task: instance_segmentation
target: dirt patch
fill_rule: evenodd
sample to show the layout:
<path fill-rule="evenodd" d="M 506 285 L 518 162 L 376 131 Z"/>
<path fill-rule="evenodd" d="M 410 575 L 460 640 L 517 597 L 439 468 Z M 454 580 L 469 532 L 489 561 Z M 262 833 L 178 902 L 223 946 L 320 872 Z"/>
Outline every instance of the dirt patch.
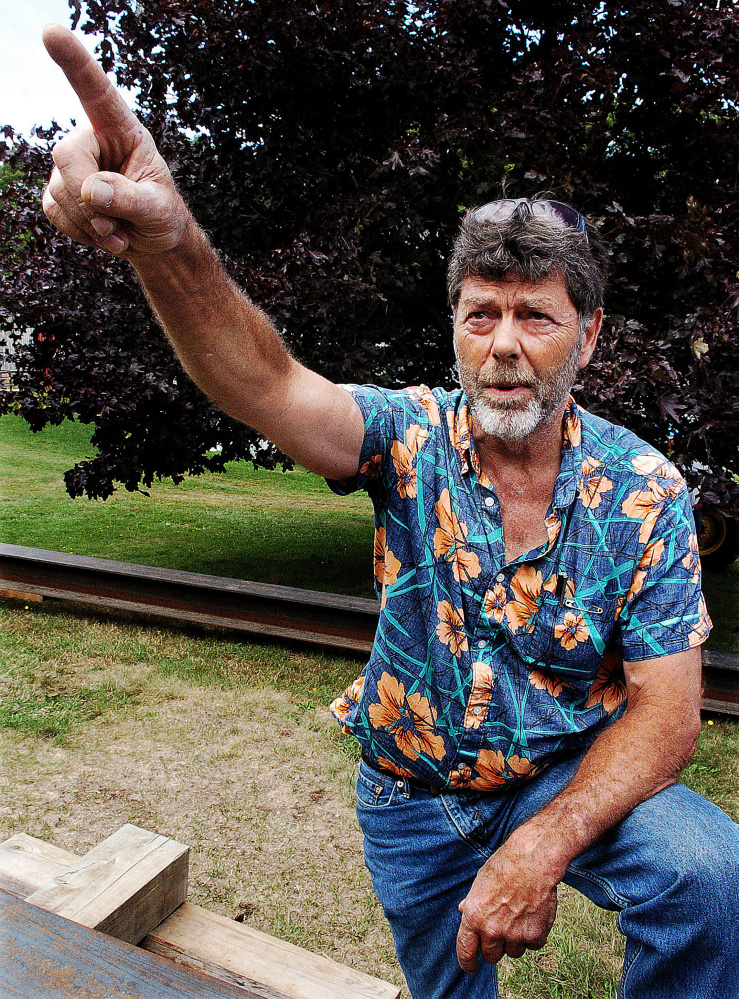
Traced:
<path fill-rule="evenodd" d="M 166 680 L 126 714 L 98 718 L 73 732 L 62 746 L 4 731 L 0 737 L 0 839 L 22 830 L 82 855 L 128 821 L 191 845 L 189 900 L 385 979 L 402 984 L 390 937 L 363 864 L 361 838 L 353 808 L 354 761 L 342 746 L 325 708 L 302 704 L 296 698 L 269 689 L 213 690 Z"/>

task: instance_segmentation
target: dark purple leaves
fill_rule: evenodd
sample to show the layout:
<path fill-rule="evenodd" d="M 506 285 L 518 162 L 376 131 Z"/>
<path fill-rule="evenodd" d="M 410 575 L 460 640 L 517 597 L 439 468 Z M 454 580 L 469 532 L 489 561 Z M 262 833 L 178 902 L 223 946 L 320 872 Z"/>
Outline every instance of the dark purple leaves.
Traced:
<path fill-rule="evenodd" d="M 331 378 L 399 383 L 451 383 L 450 323 L 444 292 L 444 263 L 462 208 L 501 196 L 528 195 L 544 188 L 597 218 L 612 248 L 613 275 L 605 329 L 578 394 L 591 409 L 629 426 L 674 457 L 709 502 L 739 505 L 739 351 L 738 320 L 739 24 L 731 5 L 628 3 L 537 0 L 523 5 L 475 0 L 343 4 L 337 0 L 204 4 L 202 0 L 72 1 L 76 18 L 105 37 L 102 54 L 122 85 L 139 88 L 141 108 L 198 220 L 211 233 L 232 274 L 275 319 L 296 355 Z M 48 154 L 4 129 L 0 149 L 0 327 L 54 335 L 18 351 L 18 392 L 4 399 L 36 427 L 72 415 L 94 424 L 98 455 L 67 474 L 70 493 L 103 497 L 119 483 L 131 489 L 157 478 L 218 469 L 229 456 L 274 466 L 280 456 L 214 409 L 182 374 L 125 265 L 59 238 L 41 219 L 38 195 L 49 166 Z"/>

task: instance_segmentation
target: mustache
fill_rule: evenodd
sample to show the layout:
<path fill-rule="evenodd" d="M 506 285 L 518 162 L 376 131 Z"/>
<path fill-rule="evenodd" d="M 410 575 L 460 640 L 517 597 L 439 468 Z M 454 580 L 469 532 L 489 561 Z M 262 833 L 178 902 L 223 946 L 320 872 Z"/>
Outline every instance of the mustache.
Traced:
<path fill-rule="evenodd" d="M 533 388 L 536 384 L 536 380 L 529 375 L 519 371 L 514 368 L 502 368 L 496 367 L 491 371 L 485 372 L 484 377 L 481 373 L 478 383 L 481 388 L 494 388 L 514 386 L 523 386 Z"/>

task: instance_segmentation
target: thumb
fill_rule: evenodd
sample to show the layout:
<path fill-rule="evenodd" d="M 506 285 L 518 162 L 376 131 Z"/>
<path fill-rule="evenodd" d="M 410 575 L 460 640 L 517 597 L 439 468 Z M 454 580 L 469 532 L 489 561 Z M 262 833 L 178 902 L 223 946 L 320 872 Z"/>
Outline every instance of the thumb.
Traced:
<path fill-rule="evenodd" d="M 480 946 L 480 938 L 477 932 L 469 925 L 463 911 L 461 923 L 458 932 L 456 944 L 458 963 L 463 970 L 470 973 L 476 971 L 478 967 L 478 953 Z"/>
<path fill-rule="evenodd" d="M 135 182 L 119 173 L 108 171 L 103 171 L 89 175 L 84 181 L 81 188 L 81 194 L 83 201 L 99 214 L 125 220 L 137 227 L 142 224 L 148 224 L 166 214 L 168 198 L 161 189 L 161 185 L 143 181 Z"/>

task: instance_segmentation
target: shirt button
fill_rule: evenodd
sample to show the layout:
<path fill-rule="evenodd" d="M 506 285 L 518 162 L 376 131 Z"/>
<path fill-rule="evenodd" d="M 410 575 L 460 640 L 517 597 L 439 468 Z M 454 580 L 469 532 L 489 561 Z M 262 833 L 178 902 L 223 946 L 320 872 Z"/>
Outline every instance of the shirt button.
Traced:
<path fill-rule="evenodd" d="M 398 788 L 402 788 L 404 786 L 404 782 L 403 780 L 399 780 L 395 783 Z"/>
<path fill-rule="evenodd" d="M 495 505 L 495 501 L 493 497 L 492 496 L 488 496 L 484 501 L 486 506 L 491 507 Z"/>
<path fill-rule="evenodd" d="M 496 577 L 496 581 L 500 583 L 504 582 L 506 577 L 505 578 L 505 574 L 501 572 Z"/>
<path fill-rule="evenodd" d="M 478 641 L 477 646 L 479 649 L 483 649 L 486 645 L 486 641 L 485 640 L 482 640 Z"/>

